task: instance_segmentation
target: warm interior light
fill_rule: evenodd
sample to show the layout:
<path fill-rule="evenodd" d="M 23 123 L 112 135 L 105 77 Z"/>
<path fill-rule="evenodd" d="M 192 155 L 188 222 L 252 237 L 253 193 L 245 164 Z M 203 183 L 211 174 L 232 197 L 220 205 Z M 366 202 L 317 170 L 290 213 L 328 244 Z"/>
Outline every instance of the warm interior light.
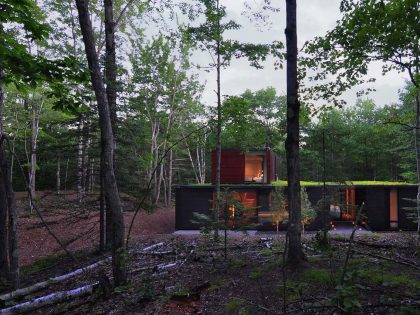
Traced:
<path fill-rule="evenodd" d="M 229 193 L 223 196 L 226 200 L 227 203 L 232 203 L 227 208 L 225 213 L 221 212 L 219 217 L 223 220 L 225 219 L 224 215 L 227 215 L 229 219 L 229 225 L 232 226 L 244 223 L 244 224 L 248 223 L 249 218 L 255 216 L 257 207 L 257 192 L 253 191 L 249 191 L 245 192 L 235 192 Z M 241 204 L 240 208 L 234 201 L 237 201 Z M 217 194 L 213 194 L 213 199 L 215 202 L 216 195 Z"/>
<path fill-rule="evenodd" d="M 245 181 L 250 182 L 263 182 L 264 180 L 264 156 L 256 155 L 246 155 L 245 158 Z"/>
<path fill-rule="evenodd" d="M 397 190 L 395 189 L 391 189 L 390 192 L 390 227 L 393 228 L 397 228 L 398 226 L 398 199 Z"/>

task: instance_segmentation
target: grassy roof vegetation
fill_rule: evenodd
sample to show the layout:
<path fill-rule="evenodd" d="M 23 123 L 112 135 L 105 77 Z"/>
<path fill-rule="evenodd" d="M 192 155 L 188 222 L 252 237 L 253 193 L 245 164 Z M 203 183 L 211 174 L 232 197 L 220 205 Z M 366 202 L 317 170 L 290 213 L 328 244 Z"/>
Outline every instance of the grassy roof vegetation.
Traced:
<path fill-rule="evenodd" d="M 403 182 L 379 181 L 347 181 L 345 182 L 326 182 L 326 185 L 344 185 L 353 186 L 357 185 L 370 186 L 392 186 L 409 185 L 413 183 Z M 315 181 L 301 181 L 301 186 L 318 186 L 323 185 L 323 182 Z M 279 181 L 274 181 L 273 180 L 272 185 L 279 186 L 287 186 L 287 181 L 283 180 L 277 180 Z"/>
<path fill-rule="evenodd" d="M 396 186 L 411 185 L 415 185 L 414 183 L 404 182 L 382 181 L 347 181 L 343 182 L 326 182 L 326 185 L 333 186 L 341 185 L 346 186 Z M 324 182 L 314 181 L 301 181 L 301 186 L 307 187 L 310 186 L 322 186 Z M 237 184 L 222 184 L 221 186 L 227 187 L 228 186 L 238 186 L 261 185 L 265 185 L 261 183 L 253 183 L 249 183 Z M 283 186 L 281 187 L 287 186 L 287 180 L 278 180 L 272 182 L 271 185 L 276 186 Z M 203 184 L 190 184 L 193 186 L 211 186 L 213 183 L 205 183 Z"/>

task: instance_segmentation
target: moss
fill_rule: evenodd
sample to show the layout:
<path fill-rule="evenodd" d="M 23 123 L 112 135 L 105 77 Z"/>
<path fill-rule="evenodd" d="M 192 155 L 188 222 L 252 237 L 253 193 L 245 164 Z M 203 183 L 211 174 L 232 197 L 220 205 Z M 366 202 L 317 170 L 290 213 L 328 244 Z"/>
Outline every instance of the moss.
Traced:
<path fill-rule="evenodd" d="M 258 269 L 254 271 L 253 271 L 250 273 L 249 278 L 254 280 L 257 279 L 261 279 L 263 275 L 263 271 L 262 269 Z"/>
<path fill-rule="evenodd" d="M 210 286 L 208 290 L 211 292 L 213 291 L 217 291 L 217 290 L 221 289 L 226 286 L 225 279 L 218 279 L 214 281 L 213 281 Z"/>
<path fill-rule="evenodd" d="M 396 275 L 388 273 L 372 273 L 370 277 L 371 281 L 377 284 L 384 285 L 382 286 L 395 287 L 406 286 L 420 289 L 420 283 L 412 278 L 406 275 Z"/>
<path fill-rule="evenodd" d="M 232 268 L 237 269 L 241 269 L 245 267 L 247 264 L 245 260 L 238 258 L 233 258 L 230 262 L 231 269 Z"/>
<path fill-rule="evenodd" d="M 380 181 L 371 181 L 367 180 L 365 181 L 357 181 L 335 182 L 326 182 L 326 185 L 331 186 L 398 186 L 411 185 L 415 185 L 414 183 L 404 182 Z M 236 186 L 234 187 L 242 186 L 246 187 L 252 185 L 257 186 L 261 185 L 266 186 L 279 186 L 283 187 L 287 186 L 287 181 L 285 180 L 272 181 L 272 184 L 256 183 L 230 184 L 222 184 L 221 187 L 227 187 Z M 302 187 L 318 186 L 322 186 L 324 182 L 314 181 L 301 181 L 300 183 Z M 214 185 L 211 183 L 206 183 L 202 184 L 193 183 L 188 185 L 193 186 L 208 186 L 210 187 Z"/>
<path fill-rule="evenodd" d="M 242 308 L 242 301 L 237 299 L 233 299 L 225 304 L 224 308 L 225 308 L 226 313 L 231 313 L 229 314 L 236 313 Z"/>
<path fill-rule="evenodd" d="M 261 250 L 260 253 L 261 256 L 266 256 L 264 257 L 270 256 L 274 253 L 273 252 L 272 250 L 268 248 L 265 248 Z"/>
<path fill-rule="evenodd" d="M 304 270 L 300 277 L 301 281 L 307 282 L 313 284 L 325 286 L 332 286 L 337 284 L 338 283 L 338 279 L 337 275 L 333 275 L 328 272 L 328 271 L 321 269 L 306 269 L 308 270 Z"/>
<path fill-rule="evenodd" d="M 34 263 L 28 266 L 23 267 L 22 270 L 23 273 L 33 273 L 38 272 L 55 264 L 61 260 L 67 255 L 63 254 L 57 254 L 55 255 L 51 255 L 40 259 L 35 261 Z"/>

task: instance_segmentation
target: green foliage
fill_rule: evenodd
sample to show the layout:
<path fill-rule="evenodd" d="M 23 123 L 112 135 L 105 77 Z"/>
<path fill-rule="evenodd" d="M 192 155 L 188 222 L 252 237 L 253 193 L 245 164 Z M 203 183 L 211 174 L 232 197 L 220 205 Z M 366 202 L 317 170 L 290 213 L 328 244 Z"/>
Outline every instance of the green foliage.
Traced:
<path fill-rule="evenodd" d="M 171 298 L 178 298 L 187 297 L 191 294 L 189 289 L 184 287 L 179 287 L 173 292 L 171 292 Z"/>
<path fill-rule="evenodd" d="M 241 269 L 247 266 L 247 262 L 244 259 L 240 258 L 232 258 L 229 263 L 231 268 L 236 269 Z"/>
<path fill-rule="evenodd" d="M 275 187 L 272 192 L 271 195 L 272 199 L 270 207 L 270 210 L 273 222 L 276 226 L 277 232 L 279 227 L 280 223 L 287 223 L 288 218 L 287 205 L 287 199 L 283 187 Z"/>
<path fill-rule="evenodd" d="M 284 140 L 285 136 L 285 117 L 286 105 L 284 96 L 277 96 L 274 88 L 271 87 L 259 90 L 254 93 L 247 89 L 241 96 L 229 96 L 224 100 L 222 110 L 222 129 L 223 133 L 222 138 L 222 146 L 228 148 L 239 148 L 245 151 L 251 148 L 263 148 L 267 145 L 274 145 Z"/>
<path fill-rule="evenodd" d="M 283 49 L 283 44 L 279 42 L 275 42 L 270 44 L 261 44 L 245 43 L 235 40 L 228 40 L 224 38 L 225 31 L 233 31 L 242 27 L 233 20 L 226 20 L 227 16 L 226 7 L 220 4 L 218 0 L 198 0 L 202 7 L 205 18 L 205 22 L 197 26 L 190 25 L 183 30 L 184 37 L 188 41 L 195 44 L 201 51 L 208 51 L 221 56 L 221 65 L 225 67 L 229 66 L 230 62 L 233 58 L 246 58 L 254 68 L 262 68 L 261 61 L 264 61 L 268 55 L 272 55 L 277 58 L 279 65 L 282 58 L 281 49 Z M 215 67 L 215 62 L 209 65 Z"/>
<path fill-rule="evenodd" d="M 0 78 L 2 81 L 19 83 L 24 81 L 33 83 L 40 71 L 38 60 L 39 61 L 43 59 L 32 56 L 29 51 L 25 41 L 43 40 L 47 38 L 49 30 L 48 26 L 42 22 L 43 17 L 41 12 L 35 1 L 29 0 L 15 1 L 17 0 L 0 0 L 0 69 L 4 71 L 5 77 Z M 17 30 L 22 30 L 24 34 L 20 34 Z M 10 26 L 6 23 L 14 23 Z"/>
<path fill-rule="evenodd" d="M 307 67 L 318 70 L 312 79 L 321 83 L 332 76 L 334 80 L 320 85 L 314 89 L 307 89 L 308 99 L 323 99 L 328 104 L 342 105 L 344 102 L 337 99 L 344 91 L 356 85 L 367 81 L 371 83 L 374 79 L 365 79 L 369 64 L 376 61 L 381 61 L 383 74 L 392 70 L 408 72 L 412 81 L 417 81 L 415 77 L 419 67 L 419 45 L 413 45 L 413 40 L 418 39 L 418 0 L 369 0 L 365 1 L 349 0 L 341 0 L 340 9 L 343 15 L 335 27 L 324 36 L 316 38 L 305 46 L 305 52 L 311 56 L 303 62 Z M 361 91 L 360 96 L 366 91 Z"/>
<path fill-rule="evenodd" d="M 249 276 L 250 279 L 256 280 L 262 278 L 264 271 L 262 269 L 259 269 L 252 271 Z"/>
<path fill-rule="evenodd" d="M 316 212 L 312 206 L 309 200 L 305 187 L 301 187 L 301 219 L 302 225 L 303 227 L 311 222 L 316 216 Z"/>
<path fill-rule="evenodd" d="M 321 269 L 305 269 L 300 276 L 300 278 L 302 281 L 326 287 L 336 285 L 338 282 L 338 278 L 337 276 L 332 274 L 325 270 Z"/>
<path fill-rule="evenodd" d="M 336 305 L 339 309 L 345 313 L 351 313 L 361 308 L 360 295 L 361 291 L 367 288 L 359 283 L 357 283 L 360 277 L 360 273 L 359 270 L 355 270 L 346 273 L 344 277 L 344 283 L 340 284 L 335 287 L 335 291 L 331 298 L 332 303 Z"/>
<path fill-rule="evenodd" d="M 115 287 L 114 290 L 115 293 L 123 294 L 126 293 L 130 293 L 134 292 L 135 289 L 132 283 L 128 283 L 128 284 L 121 286 Z"/>
<path fill-rule="evenodd" d="M 403 209 L 407 218 L 416 224 L 417 224 L 418 228 L 418 232 L 420 232 L 420 202 L 416 199 L 404 198 L 404 200 L 408 201 L 412 204 L 414 204 L 413 206 L 407 207 L 403 207 Z"/>

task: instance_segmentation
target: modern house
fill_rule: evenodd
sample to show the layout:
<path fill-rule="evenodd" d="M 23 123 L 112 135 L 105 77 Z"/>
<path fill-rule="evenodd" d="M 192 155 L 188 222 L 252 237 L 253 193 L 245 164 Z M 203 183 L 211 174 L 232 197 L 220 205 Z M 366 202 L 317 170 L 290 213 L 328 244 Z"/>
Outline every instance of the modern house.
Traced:
<path fill-rule="evenodd" d="M 354 223 L 358 209 L 364 203 L 363 217 L 360 223 L 372 230 L 415 230 L 417 225 L 408 219 L 405 208 L 413 206 L 408 199 L 415 199 L 417 194 L 417 186 L 409 184 L 384 182 L 371 182 L 327 183 L 325 191 L 322 183 L 304 182 L 301 184 L 306 190 L 310 203 L 315 209 L 320 207 L 324 193 L 328 196 L 330 220 L 333 224 L 337 222 L 349 222 Z M 226 206 L 226 210 L 230 220 L 246 217 L 245 223 L 254 223 L 257 228 L 263 230 L 274 229 L 273 218 L 273 197 L 279 190 L 286 194 L 287 183 L 283 181 L 278 181 L 279 173 L 279 158 L 269 150 L 257 150 L 246 152 L 230 149 L 221 151 L 221 191 L 224 196 L 241 204 L 246 211 L 237 211 L 235 205 Z M 176 229 L 181 230 L 198 229 L 201 225 L 196 222 L 194 213 L 210 215 L 214 206 L 215 192 L 214 184 L 216 177 L 216 151 L 212 152 L 212 184 L 206 185 L 183 185 L 176 188 Z M 321 220 L 319 214 L 309 225 L 306 229 L 315 230 L 321 228 Z"/>

